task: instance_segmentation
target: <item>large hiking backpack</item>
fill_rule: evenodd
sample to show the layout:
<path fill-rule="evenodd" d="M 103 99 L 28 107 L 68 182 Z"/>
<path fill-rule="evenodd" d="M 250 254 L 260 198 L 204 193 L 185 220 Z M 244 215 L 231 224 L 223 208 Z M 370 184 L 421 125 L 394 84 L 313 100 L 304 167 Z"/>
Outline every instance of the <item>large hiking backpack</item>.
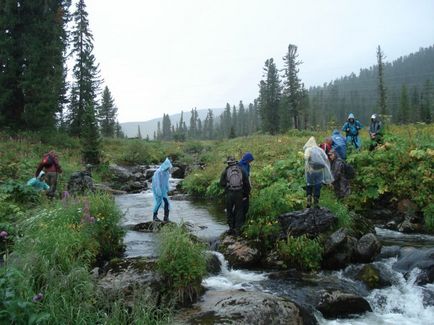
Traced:
<path fill-rule="evenodd" d="M 226 175 L 227 183 L 227 188 L 234 191 L 237 190 L 241 190 L 243 187 L 243 180 L 241 167 L 237 165 L 232 165 L 234 166 L 229 166 L 227 169 Z"/>
<path fill-rule="evenodd" d="M 50 167 L 54 164 L 56 163 L 55 160 L 55 158 L 50 154 L 46 154 L 43 158 L 43 163 L 44 167 Z"/>
<path fill-rule="evenodd" d="M 353 179 L 356 175 L 356 174 L 355 170 L 353 166 L 349 164 L 344 161 L 343 160 L 344 169 L 343 167 L 344 174 L 347 179 Z"/>

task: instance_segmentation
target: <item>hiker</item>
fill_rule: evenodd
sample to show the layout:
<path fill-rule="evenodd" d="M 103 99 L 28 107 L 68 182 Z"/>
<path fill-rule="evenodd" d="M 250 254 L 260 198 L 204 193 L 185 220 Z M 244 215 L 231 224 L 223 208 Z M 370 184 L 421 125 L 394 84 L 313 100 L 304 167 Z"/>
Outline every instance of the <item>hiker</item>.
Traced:
<path fill-rule="evenodd" d="M 335 194 L 337 198 L 341 199 L 345 197 L 350 194 L 350 187 L 349 182 L 346 176 L 345 169 L 345 163 L 339 156 L 336 151 L 332 149 L 329 154 L 329 158 L 331 162 L 331 170 L 334 180 L 332 184 L 334 189 Z"/>
<path fill-rule="evenodd" d="M 158 217 L 158 211 L 162 203 L 164 202 L 164 217 L 163 221 L 168 223 L 169 219 L 169 214 L 170 206 L 168 198 L 169 187 L 170 169 L 173 167 L 168 157 L 165 160 L 155 172 L 152 178 L 152 190 L 154 199 L 153 216 L 153 221 L 161 221 Z"/>
<path fill-rule="evenodd" d="M 326 137 L 328 138 L 325 138 L 324 142 L 319 145 L 320 148 L 323 149 L 327 156 L 328 156 L 328 154 L 332 148 L 332 138 L 330 137 Z"/>
<path fill-rule="evenodd" d="M 369 131 L 370 141 L 371 139 L 369 150 L 371 151 L 375 149 L 378 145 L 383 143 L 383 127 L 382 123 L 379 119 L 377 114 L 373 114 L 371 117 L 370 128 L 369 126 Z"/>
<path fill-rule="evenodd" d="M 62 171 L 58 158 L 57 154 L 52 150 L 44 155 L 36 170 L 35 177 L 38 177 L 41 171 L 44 171 L 46 183 L 49 185 L 49 189 L 47 192 L 47 196 L 52 199 L 55 196 L 58 178 Z"/>
<path fill-rule="evenodd" d="M 357 120 L 355 118 L 353 113 L 350 113 L 347 121 L 343 126 L 342 131 L 346 132 L 346 140 L 347 144 L 353 144 L 358 151 L 361 147 L 361 141 L 359 137 L 359 130 L 363 128 L 362 124 Z"/>
<path fill-rule="evenodd" d="M 250 152 L 246 152 L 241 159 L 238 164 L 243 170 L 246 174 L 249 180 L 249 185 L 250 183 L 250 164 L 254 159 L 253 155 Z M 243 221 L 245 221 L 246 217 L 249 207 L 249 200 L 250 190 L 249 193 L 243 193 Z"/>
<path fill-rule="evenodd" d="M 32 187 L 40 191 L 45 191 L 49 190 L 50 187 L 49 186 L 45 181 L 45 172 L 43 171 L 41 171 L 37 177 L 34 177 L 30 179 L 27 183 L 27 185 Z"/>
<path fill-rule="evenodd" d="M 228 166 L 223 171 L 220 178 L 220 186 L 225 187 L 226 197 L 226 211 L 229 228 L 229 234 L 239 236 L 244 222 L 243 198 L 248 196 L 250 193 L 250 183 L 247 174 L 237 162 L 234 157 L 230 156 L 226 162 Z"/>
<path fill-rule="evenodd" d="M 340 134 L 339 130 L 335 129 L 332 134 L 332 150 L 333 148 L 342 160 L 346 160 L 346 139 Z"/>
<path fill-rule="evenodd" d="M 333 180 L 330 169 L 330 163 L 327 156 L 324 151 L 324 150 L 317 146 L 315 138 L 311 137 L 304 146 L 305 169 L 307 204 L 307 208 L 312 207 L 312 198 L 313 200 L 313 207 L 318 208 L 319 206 L 320 192 L 322 184 L 331 184 Z"/>

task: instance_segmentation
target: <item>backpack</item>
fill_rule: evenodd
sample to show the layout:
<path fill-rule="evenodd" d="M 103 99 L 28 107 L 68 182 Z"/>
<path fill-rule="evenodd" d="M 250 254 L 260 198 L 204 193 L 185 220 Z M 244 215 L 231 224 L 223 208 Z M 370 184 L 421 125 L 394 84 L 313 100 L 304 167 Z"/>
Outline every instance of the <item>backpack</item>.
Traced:
<path fill-rule="evenodd" d="M 43 157 L 43 163 L 44 167 L 51 167 L 54 163 L 55 165 L 55 160 L 53 156 L 49 154 L 48 154 Z"/>
<path fill-rule="evenodd" d="M 353 179 L 354 178 L 356 174 L 355 170 L 353 166 L 349 164 L 344 161 L 343 162 L 343 166 L 344 166 L 343 170 L 345 177 L 345 178 L 349 179 Z"/>
<path fill-rule="evenodd" d="M 241 167 L 237 165 L 233 165 L 228 167 L 226 172 L 227 188 L 234 191 L 237 190 L 241 190 L 243 187 L 243 177 Z"/>

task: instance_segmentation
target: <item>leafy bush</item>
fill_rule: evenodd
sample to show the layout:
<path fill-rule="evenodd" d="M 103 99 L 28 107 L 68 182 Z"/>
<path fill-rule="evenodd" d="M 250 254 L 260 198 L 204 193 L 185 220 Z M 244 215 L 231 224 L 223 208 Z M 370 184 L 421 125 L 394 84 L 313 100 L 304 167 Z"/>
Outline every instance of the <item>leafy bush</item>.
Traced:
<path fill-rule="evenodd" d="M 423 211 L 425 224 L 428 231 L 430 232 L 434 232 L 434 203 L 430 203 L 427 207 L 425 207 Z"/>
<path fill-rule="evenodd" d="M 13 180 L 9 180 L 4 183 L 0 186 L 0 192 L 6 196 L 6 200 L 11 201 L 15 203 L 22 204 L 34 204 L 39 203 L 41 198 L 40 193 L 30 186 L 21 183 Z"/>
<path fill-rule="evenodd" d="M 127 145 L 124 152 L 120 158 L 121 162 L 130 165 L 144 164 L 148 164 L 154 161 L 155 157 L 153 156 L 152 151 L 150 146 L 147 142 L 139 140 L 131 140 Z"/>
<path fill-rule="evenodd" d="M 274 217 L 265 216 L 260 218 L 254 219 L 249 219 L 244 228 L 243 232 L 246 238 L 260 242 L 262 247 L 266 249 L 272 249 L 281 229 L 277 219 Z"/>
<path fill-rule="evenodd" d="M 176 225 L 167 225 L 162 229 L 160 239 L 160 255 L 157 265 L 158 270 L 166 280 L 167 288 L 170 295 L 174 294 L 176 300 L 182 303 L 192 301 L 198 294 L 201 288 L 202 277 L 206 274 L 206 263 L 205 248 L 203 244 L 195 242 L 191 239 L 185 227 Z"/>
<path fill-rule="evenodd" d="M 323 250 L 322 246 L 317 239 L 310 239 L 303 235 L 304 236 L 296 237 L 288 236 L 287 240 L 286 242 L 282 241 L 278 243 L 278 250 L 280 255 L 284 262 L 286 262 L 288 266 L 296 267 L 297 269 L 309 271 L 319 269 L 321 264 Z"/>

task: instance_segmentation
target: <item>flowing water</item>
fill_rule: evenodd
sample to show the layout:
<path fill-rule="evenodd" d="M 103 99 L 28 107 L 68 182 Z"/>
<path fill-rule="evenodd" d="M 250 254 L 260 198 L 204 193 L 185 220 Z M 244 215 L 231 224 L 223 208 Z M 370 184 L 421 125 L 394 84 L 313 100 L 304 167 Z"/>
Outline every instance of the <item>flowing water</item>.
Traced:
<path fill-rule="evenodd" d="M 397 261 L 397 257 L 392 254 L 373 263 L 387 274 L 392 285 L 386 288 L 369 291 L 359 282 L 351 279 L 350 275 L 357 265 L 352 265 L 344 270 L 331 272 L 320 272 L 314 275 L 295 272 L 264 272 L 244 270 L 234 270 L 229 267 L 222 254 L 215 252 L 222 265 L 219 275 L 209 277 L 203 280 L 203 285 L 209 290 L 243 290 L 268 292 L 276 295 L 290 298 L 313 312 L 320 324 L 389 325 L 397 325 L 434 324 L 434 284 L 420 286 L 414 284 L 419 271 L 415 269 L 406 277 L 392 268 L 393 264 Z M 132 231 L 132 225 L 151 220 L 153 199 L 150 191 L 137 194 L 130 194 L 118 196 L 115 201 L 124 213 L 122 224 L 127 230 L 125 240 L 127 257 L 146 256 L 157 256 L 157 234 Z M 193 232 L 199 237 L 211 243 L 217 239 L 227 228 L 223 211 L 216 209 L 214 204 L 207 204 L 183 200 L 171 200 L 170 220 L 179 223 L 184 221 L 193 225 Z M 325 320 L 319 312 L 315 311 L 312 303 L 318 299 L 318 291 L 328 288 L 339 289 L 356 293 L 366 298 L 374 311 L 355 318 L 332 320 Z M 392 231 L 380 229 L 376 229 L 378 237 L 384 245 L 383 250 L 395 247 L 411 247 L 417 249 L 433 247 L 434 243 L 434 236 L 420 235 L 407 235 Z M 175 181 L 172 186 L 176 185 Z"/>

